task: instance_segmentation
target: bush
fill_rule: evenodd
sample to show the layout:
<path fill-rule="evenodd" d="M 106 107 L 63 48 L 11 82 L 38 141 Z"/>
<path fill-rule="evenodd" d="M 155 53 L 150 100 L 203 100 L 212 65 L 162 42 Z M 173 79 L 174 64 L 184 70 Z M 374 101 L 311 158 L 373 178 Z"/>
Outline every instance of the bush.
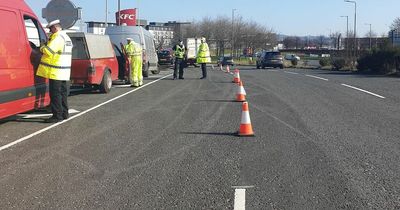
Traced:
<path fill-rule="evenodd" d="M 359 58 L 358 61 L 357 69 L 362 72 L 364 71 L 368 71 L 376 73 L 384 73 L 382 74 L 394 72 L 392 70 L 399 69 L 400 61 L 400 49 L 398 48 L 386 48 L 388 49 L 374 50 L 371 52 L 366 53 Z"/>
<path fill-rule="evenodd" d="M 346 65 L 346 60 L 343 58 L 333 58 L 332 61 L 332 65 L 335 70 L 339 70 L 345 67 Z"/>
<path fill-rule="evenodd" d="M 322 66 L 320 67 L 324 67 L 330 65 L 330 60 L 326 58 L 323 58 L 319 60 L 319 64 Z"/>
<path fill-rule="evenodd" d="M 292 66 L 297 66 L 298 64 L 298 60 L 296 59 L 292 59 L 291 62 Z"/>

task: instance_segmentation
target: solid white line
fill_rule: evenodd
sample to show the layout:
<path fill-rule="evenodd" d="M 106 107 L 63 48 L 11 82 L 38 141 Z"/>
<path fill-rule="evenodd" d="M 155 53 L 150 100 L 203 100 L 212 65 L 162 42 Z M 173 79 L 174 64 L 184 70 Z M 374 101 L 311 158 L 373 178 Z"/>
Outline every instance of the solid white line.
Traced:
<path fill-rule="evenodd" d="M 31 134 L 21 138 L 15 141 L 0 147 L 0 151 L 4 150 L 12 146 L 22 142 L 31 138 L 46 131 L 65 123 L 76 118 L 85 114 L 91 111 L 107 104 L 118 99 L 143 88 L 161 80 L 172 75 L 173 74 L 170 74 L 153 81 L 146 84 L 140 87 L 134 89 L 130 91 L 118 96 L 100 104 L 93 107 L 69 118 L 68 119 L 54 124 L 40 130 Z"/>
<path fill-rule="evenodd" d="M 350 85 L 344 84 L 340 84 L 342 85 L 356 90 L 361 91 L 368 94 L 384 99 L 385 99 L 385 97 L 371 92 L 364 90 L 360 88 L 355 87 Z"/>
<path fill-rule="evenodd" d="M 300 73 L 291 72 L 285 71 L 285 73 L 297 75 Z"/>
<path fill-rule="evenodd" d="M 246 203 L 245 201 L 246 189 L 235 189 L 234 207 L 234 210 L 245 210 L 245 203 Z"/>
<path fill-rule="evenodd" d="M 269 70 L 266 72 L 280 72 L 277 70 Z"/>
<path fill-rule="evenodd" d="M 52 114 L 50 113 L 48 114 L 18 114 L 17 116 L 22 118 L 25 119 L 37 118 L 48 117 L 52 116 Z M 69 109 L 68 113 L 69 112 L 71 114 L 79 113 L 80 111 L 73 109 Z"/>
<path fill-rule="evenodd" d="M 326 81 L 330 81 L 328 79 L 316 76 L 312 75 L 310 75 L 306 74 L 305 76 L 314 78 Z"/>

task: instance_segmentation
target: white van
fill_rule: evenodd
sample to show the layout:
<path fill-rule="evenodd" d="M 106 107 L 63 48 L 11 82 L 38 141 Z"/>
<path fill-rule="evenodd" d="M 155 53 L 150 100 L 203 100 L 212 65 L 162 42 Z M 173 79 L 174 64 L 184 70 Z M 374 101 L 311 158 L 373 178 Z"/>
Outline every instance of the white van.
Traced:
<path fill-rule="evenodd" d="M 110 37 L 112 43 L 119 47 L 122 52 L 121 45 L 126 45 L 127 43 L 126 38 L 131 38 L 137 43 L 141 44 L 143 50 L 143 76 L 148 77 L 150 70 L 154 74 L 159 74 L 158 63 L 158 59 L 157 54 L 155 49 L 154 38 L 151 33 L 140 26 L 112 26 L 107 28 L 105 33 Z"/>

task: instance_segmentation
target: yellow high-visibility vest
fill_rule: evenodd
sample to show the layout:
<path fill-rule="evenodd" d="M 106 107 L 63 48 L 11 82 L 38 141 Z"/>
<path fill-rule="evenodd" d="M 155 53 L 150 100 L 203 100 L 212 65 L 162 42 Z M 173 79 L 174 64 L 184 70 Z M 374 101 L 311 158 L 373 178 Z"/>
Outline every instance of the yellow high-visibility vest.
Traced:
<path fill-rule="evenodd" d="M 66 81 L 70 80 L 71 67 L 72 49 L 73 46 L 71 40 L 67 34 L 63 32 L 59 31 L 51 35 L 47 45 L 43 45 L 40 50 L 43 54 L 38 68 L 37 75 L 46 78 L 56 80 L 61 80 Z"/>
<path fill-rule="evenodd" d="M 199 47 L 199 49 L 197 55 L 197 63 L 210 63 L 211 61 L 211 60 L 208 44 L 206 43 L 201 43 Z"/>

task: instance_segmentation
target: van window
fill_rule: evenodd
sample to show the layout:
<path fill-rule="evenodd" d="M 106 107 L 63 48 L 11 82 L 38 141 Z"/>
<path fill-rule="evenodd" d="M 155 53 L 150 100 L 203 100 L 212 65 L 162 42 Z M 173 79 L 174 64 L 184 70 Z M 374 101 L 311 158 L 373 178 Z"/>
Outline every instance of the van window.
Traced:
<path fill-rule="evenodd" d="M 73 44 L 72 55 L 72 59 L 87 59 L 89 58 L 88 54 L 88 50 L 87 50 L 85 41 L 83 37 L 70 37 Z"/>
<path fill-rule="evenodd" d="M 47 40 L 46 34 L 45 33 L 41 27 L 39 27 L 38 22 L 33 18 L 28 16 L 24 16 L 24 19 L 26 31 L 28 39 L 29 42 L 39 48 L 41 43 L 45 43 Z"/>

